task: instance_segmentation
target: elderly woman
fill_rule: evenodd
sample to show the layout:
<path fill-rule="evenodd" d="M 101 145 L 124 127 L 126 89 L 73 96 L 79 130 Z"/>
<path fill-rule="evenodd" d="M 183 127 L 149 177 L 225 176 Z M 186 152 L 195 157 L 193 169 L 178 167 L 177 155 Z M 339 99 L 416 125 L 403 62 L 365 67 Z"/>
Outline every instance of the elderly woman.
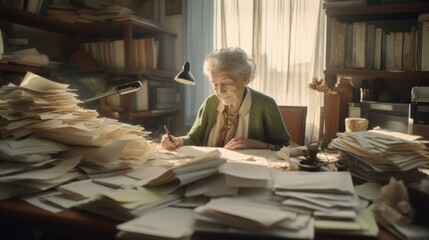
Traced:
<path fill-rule="evenodd" d="M 214 51 L 206 56 L 204 62 L 204 73 L 210 81 L 215 94 L 209 96 L 201 106 L 196 119 L 189 133 L 185 136 L 178 137 L 163 135 L 161 142 L 161 146 L 166 149 L 174 149 L 184 145 L 195 145 L 200 146 L 223 147 L 230 149 L 265 149 L 278 150 L 282 147 L 290 144 L 291 138 L 284 124 L 275 100 L 246 86 L 254 79 L 255 69 L 255 64 L 241 48 L 227 48 Z"/>

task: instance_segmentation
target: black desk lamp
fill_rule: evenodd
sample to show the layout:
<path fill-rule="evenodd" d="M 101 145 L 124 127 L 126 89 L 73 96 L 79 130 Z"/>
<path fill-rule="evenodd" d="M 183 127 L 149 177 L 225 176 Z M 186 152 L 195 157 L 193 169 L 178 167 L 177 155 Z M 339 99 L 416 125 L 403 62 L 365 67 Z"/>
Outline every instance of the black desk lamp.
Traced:
<path fill-rule="evenodd" d="M 113 95 L 118 94 L 123 95 L 137 91 L 142 87 L 142 83 L 139 81 L 135 81 L 133 82 L 132 82 L 116 86 L 111 90 L 107 92 L 102 93 L 90 98 L 83 100 L 84 103 L 90 102 L 96 100 L 107 97 Z"/>
<path fill-rule="evenodd" d="M 113 95 L 118 94 L 123 95 L 137 91 L 142 87 L 142 83 L 139 81 L 136 81 L 132 82 L 116 86 L 111 90 L 107 92 L 102 93 L 90 98 L 83 100 L 84 103 L 86 103 L 103 98 Z M 175 76 L 174 80 L 183 84 L 191 85 L 195 85 L 195 80 L 191 72 L 190 71 L 190 64 L 191 63 L 187 62 L 183 65 L 181 72 Z"/>
<path fill-rule="evenodd" d="M 191 72 L 190 71 L 190 63 L 186 61 L 182 68 L 182 71 L 175 76 L 174 80 L 183 84 L 191 85 L 195 85 L 195 80 Z"/>

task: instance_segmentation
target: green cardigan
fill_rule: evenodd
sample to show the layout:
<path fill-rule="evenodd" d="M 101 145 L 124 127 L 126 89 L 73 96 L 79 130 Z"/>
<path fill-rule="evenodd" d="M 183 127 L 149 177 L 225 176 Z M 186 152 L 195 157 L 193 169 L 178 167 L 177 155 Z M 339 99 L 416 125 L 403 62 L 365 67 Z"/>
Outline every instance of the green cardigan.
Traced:
<path fill-rule="evenodd" d="M 249 114 L 249 119 L 248 138 L 272 144 L 278 151 L 281 147 L 290 145 L 291 138 L 285 126 L 275 100 L 268 96 L 249 88 L 251 92 L 251 106 Z M 217 108 L 220 102 L 217 96 L 213 94 L 206 99 L 199 109 L 198 114 L 192 127 L 186 136 L 181 137 L 184 141 L 184 145 L 207 146 L 209 135 L 217 120 Z"/>

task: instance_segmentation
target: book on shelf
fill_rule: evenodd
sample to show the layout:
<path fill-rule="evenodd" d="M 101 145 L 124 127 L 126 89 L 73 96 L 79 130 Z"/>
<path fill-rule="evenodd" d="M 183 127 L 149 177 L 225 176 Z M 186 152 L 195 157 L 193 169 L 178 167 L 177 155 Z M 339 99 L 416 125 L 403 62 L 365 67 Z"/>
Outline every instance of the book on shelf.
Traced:
<path fill-rule="evenodd" d="M 366 69 L 372 69 L 374 68 L 374 64 L 375 46 L 375 28 L 374 24 L 367 24 L 366 43 L 366 50 L 365 61 Z"/>
<path fill-rule="evenodd" d="M 403 32 L 395 32 L 394 35 L 394 41 L 393 66 L 393 70 L 398 70 L 396 71 L 402 70 L 402 63 L 403 45 L 403 36 L 404 36 Z"/>
<path fill-rule="evenodd" d="M 353 53 L 352 55 L 353 47 L 353 24 L 347 24 L 346 43 L 346 47 L 345 51 L 346 57 L 345 64 L 346 68 L 352 68 L 352 59 Z"/>
<path fill-rule="evenodd" d="M 353 25 L 353 35 L 352 56 L 352 66 L 355 68 L 365 68 L 365 64 L 366 40 L 366 33 L 367 23 L 365 22 L 354 22 Z"/>
<path fill-rule="evenodd" d="M 113 41 L 113 46 L 114 52 L 112 52 L 114 56 L 114 57 L 111 59 L 115 61 L 114 64 L 114 69 L 119 72 L 121 72 L 125 70 L 125 51 L 124 40 L 120 39 L 122 40 L 117 40 Z"/>
<path fill-rule="evenodd" d="M 424 20 L 419 23 L 420 24 L 421 34 L 421 45 L 419 54 L 420 56 L 420 70 L 423 71 L 429 71 L 429 20 Z"/>
<path fill-rule="evenodd" d="M 386 68 L 386 56 L 387 40 L 387 32 L 384 30 L 382 30 L 382 36 L 381 53 L 381 66 L 380 66 L 382 70 L 385 70 Z"/>
<path fill-rule="evenodd" d="M 386 33 L 386 63 L 385 70 L 395 70 L 394 67 L 394 52 L 395 40 L 395 36 L 394 32 L 390 32 Z"/>
<path fill-rule="evenodd" d="M 135 63 L 132 65 L 135 65 L 137 69 L 150 68 L 157 69 L 158 49 L 159 43 L 153 38 L 142 38 L 140 39 L 133 39 L 133 43 L 132 43 L 134 55 Z"/>
<path fill-rule="evenodd" d="M 404 32 L 403 39 L 403 43 L 402 62 L 402 69 L 405 71 L 409 71 L 413 70 L 412 63 L 412 53 L 411 32 Z"/>
<path fill-rule="evenodd" d="M 379 70 L 381 69 L 381 63 L 382 53 L 381 55 L 382 49 L 382 34 L 383 30 L 380 28 L 375 28 L 374 51 L 374 69 Z"/>
<path fill-rule="evenodd" d="M 345 66 L 346 52 L 346 40 L 347 28 L 347 24 L 345 23 L 337 23 L 338 27 L 337 38 L 338 38 L 336 56 L 337 60 L 336 61 L 336 67 L 344 68 Z"/>
<path fill-rule="evenodd" d="M 327 65 L 331 67 L 335 67 L 336 65 L 336 59 L 337 53 L 336 55 L 337 45 L 337 33 L 336 35 L 337 29 L 337 25 L 336 27 L 337 21 L 333 18 L 328 18 L 327 23 L 329 26 L 329 33 L 327 33 L 327 40 L 330 44 L 327 45 L 326 54 L 327 52 Z"/>
<path fill-rule="evenodd" d="M 411 50 L 412 48 L 411 56 L 412 54 L 411 58 L 412 64 L 411 62 L 412 69 L 413 71 L 417 71 L 420 70 L 418 65 L 419 49 L 419 32 L 417 27 L 412 27 L 411 32 Z"/>
<path fill-rule="evenodd" d="M 3 34 L 0 28 L 0 59 L 2 58 L 2 54 L 4 53 L 3 36 L 2 36 Z"/>

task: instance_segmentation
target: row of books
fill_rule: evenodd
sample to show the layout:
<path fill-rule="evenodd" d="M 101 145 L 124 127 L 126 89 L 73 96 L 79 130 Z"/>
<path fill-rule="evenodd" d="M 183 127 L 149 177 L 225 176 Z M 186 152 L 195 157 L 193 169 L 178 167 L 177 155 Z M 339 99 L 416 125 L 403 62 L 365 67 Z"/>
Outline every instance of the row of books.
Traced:
<path fill-rule="evenodd" d="M 331 17 L 328 21 L 330 31 L 326 34 L 330 43 L 327 47 L 327 66 L 335 68 L 354 68 L 374 70 L 401 71 L 429 71 L 429 21 L 420 21 L 418 26 L 412 26 L 410 31 L 398 31 L 396 32 L 388 31 L 372 22 L 360 22 L 346 23 L 337 21 Z"/>
<path fill-rule="evenodd" d="M 125 71 L 125 42 L 122 40 L 115 40 L 107 41 L 109 40 L 94 42 L 86 42 L 81 44 L 81 48 L 92 55 L 96 61 L 106 68 L 118 71 Z M 157 68 L 159 42 L 153 38 L 144 38 L 140 39 L 133 39 L 131 45 L 131 50 L 130 69 Z"/>

